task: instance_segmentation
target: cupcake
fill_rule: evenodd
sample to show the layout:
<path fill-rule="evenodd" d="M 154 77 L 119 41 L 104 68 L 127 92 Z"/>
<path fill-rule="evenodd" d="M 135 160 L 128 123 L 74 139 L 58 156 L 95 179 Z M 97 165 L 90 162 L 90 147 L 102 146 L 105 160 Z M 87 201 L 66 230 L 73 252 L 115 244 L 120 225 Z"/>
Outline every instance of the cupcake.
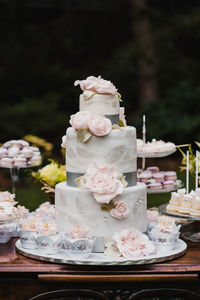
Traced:
<path fill-rule="evenodd" d="M 62 245 L 62 241 L 61 237 L 58 233 L 58 229 L 56 224 L 55 221 L 50 220 L 48 221 L 41 221 L 38 225 L 38 237 L 37 235 L 36 241 L 37 249 L 41 252 L 47 254 L 51 254 L 58 253 L 61 249 Z"/>
<path fill-rule="evenodd" d="M 150 235 L 151 240 L 155 242 L 156 247 L 159 251 L 166 252 L 173 250 L 178 239 L 180 234 L 180 229 L 181 225 L 176 225 L 174 220 L 171 218 L 166 216 L 162 216 L 158 218 L 158 224 L 151 230 Z"/>
<path fill-rule="evenodd" d="M 4 225 L 0 225 L 0 244 L 2 243 L 6 243 L 12 238 L 13 228 L 14 227 L 10 226 L 10 224 L 6 224 Z"/>
<path fill-rule="evenodd" d="M 70 230 L 68 234 L 66 234 L 63 238 L 63 247 L 67 255 L 74 258 L 88 258 L 91 254 L 94 246 L 95 240 L 95 238 L 89 235 L 89 228 L 85 226 L 75 226 Z"/>
<path fill-rule="evenodd" d="M 37 247 L 36 240 L 39 221 L 37 218 L 33 218 L 31 217 L 22 222 L 21 226 L 20 224 L 19 227 L 19 237 L 21 242 L 21 246 L 26 249 L 36 249 Z"/>

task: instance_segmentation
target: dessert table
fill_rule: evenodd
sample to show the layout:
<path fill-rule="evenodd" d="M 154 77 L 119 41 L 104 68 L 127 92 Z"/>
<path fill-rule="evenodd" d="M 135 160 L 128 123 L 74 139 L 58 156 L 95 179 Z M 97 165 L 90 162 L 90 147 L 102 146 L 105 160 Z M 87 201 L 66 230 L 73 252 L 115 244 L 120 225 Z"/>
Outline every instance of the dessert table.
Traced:
<path fill-rule="evenodd" d="M 84 266 L 49 263 L 25 257 L 16 252 L 15 245 L 17 238 L 12 238 L 8 243 L 0 245 L 0 300 L 51 299 L 78 299 L 78 296 L 93 299 L 145 299 L 144 295 L 152 295 L 152 297 L 160 293 L 165 293 L 173 295 L 184 295 L 188 294 L 192 298 L 182 298 L 185 299 L 200 299 L 200 244 L 186 241 L 188 246 L 186 254 L 177 259 L 172 260 L 156 264 L 124 266 Z M 193 222 L 193 223 L 183 227 L 182 232 L 184 231 L 200 229 L 200 222 Z M 183 299 L 179 297 L 172 299 Z"/>

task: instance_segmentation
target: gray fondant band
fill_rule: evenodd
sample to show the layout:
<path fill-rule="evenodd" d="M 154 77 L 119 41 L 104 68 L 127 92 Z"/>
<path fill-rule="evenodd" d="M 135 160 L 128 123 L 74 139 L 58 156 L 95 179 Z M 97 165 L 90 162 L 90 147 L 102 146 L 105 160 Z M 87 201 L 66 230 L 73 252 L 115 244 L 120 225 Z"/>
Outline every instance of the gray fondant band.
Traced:
<path fill-rule="evenodd" d="M 119 122 L 119 114 L 114 114 L 116 115 L 105 115 L 106 118 L 110 119 L 112 124 L 117 124 L 118 126 Z"/>
<path fill-rule="evenodd" d="M 67 184 L 68 186 L 77 187 L 77 185 L 75 181 L 75 179 L 79 177 L 84 175 L 84 173 L 80 173 L 70 172 L 67 171 Z M 123 173 L 124 177 L 125 175 L 125 179 L 128 183 L 129 188 L 131 186 L 135 186 L 137 182 L 137 179 L 136 172 L 126 172 L 128 173 Z"/>

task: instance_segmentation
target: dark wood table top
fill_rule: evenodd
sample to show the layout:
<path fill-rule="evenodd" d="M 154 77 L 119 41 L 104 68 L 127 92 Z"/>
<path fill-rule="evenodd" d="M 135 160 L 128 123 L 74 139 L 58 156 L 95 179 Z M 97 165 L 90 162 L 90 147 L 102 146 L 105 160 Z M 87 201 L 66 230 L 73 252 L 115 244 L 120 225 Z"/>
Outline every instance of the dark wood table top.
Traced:
<path fill-rule="evenodd" d="M 182 275 L 187 273 L 190 276 L 200 274 L 200 243 L 187 242 L 188 247 L 186 253 L 182 256 L 176 259 L 156 264 L 123 266 L 79 266 L 75 265 L 59 264 L 44 262 L 28 258 L 21 255 L 16 252 L 15 247 L 16 238 L 12 238 L 7 244 L 0 244 L 0 273 L 6 275 L 6 273 L 20 273 L 24 272 L 29 273 L 37 273 L 39 275 L 45 274 L 51 277 L 51 276 L 60 274 L 74 278 L 78 280 L 78 278 L 84 275 L 88 280 L 103 277 L 108 279 L 111 278 L 117 280 L 122 274 L 128 278 L 131 276 L 137 276 L 143 275 L 150 276 L 156 276 L 156 274 L 167 276 L 170 274 Z M 200 222 L 195 222 L 190 225 L 184 226 L 182 230 L 188 231 L 199 228 L 200 232 Z"/>

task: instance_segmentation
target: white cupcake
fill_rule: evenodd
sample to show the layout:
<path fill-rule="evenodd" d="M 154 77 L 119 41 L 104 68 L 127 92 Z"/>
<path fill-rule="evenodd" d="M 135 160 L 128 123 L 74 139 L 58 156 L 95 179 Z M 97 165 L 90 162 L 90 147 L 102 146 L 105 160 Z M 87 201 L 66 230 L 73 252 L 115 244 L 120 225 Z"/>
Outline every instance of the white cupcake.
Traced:
<path fill-rule="evenodd" d="M 165 251 L 169 251 L 173 250 L 178 239 L 180 234 L 180 229 L 181 225 L 176 226 L 175 222 L 173 219 L 166 216 L 163 216 L 158 218 L 158 223 L 156 227 L 152 229 L 150 233 L 150 237 L 155 244 L 157 249 L 160 250 Z"/>

